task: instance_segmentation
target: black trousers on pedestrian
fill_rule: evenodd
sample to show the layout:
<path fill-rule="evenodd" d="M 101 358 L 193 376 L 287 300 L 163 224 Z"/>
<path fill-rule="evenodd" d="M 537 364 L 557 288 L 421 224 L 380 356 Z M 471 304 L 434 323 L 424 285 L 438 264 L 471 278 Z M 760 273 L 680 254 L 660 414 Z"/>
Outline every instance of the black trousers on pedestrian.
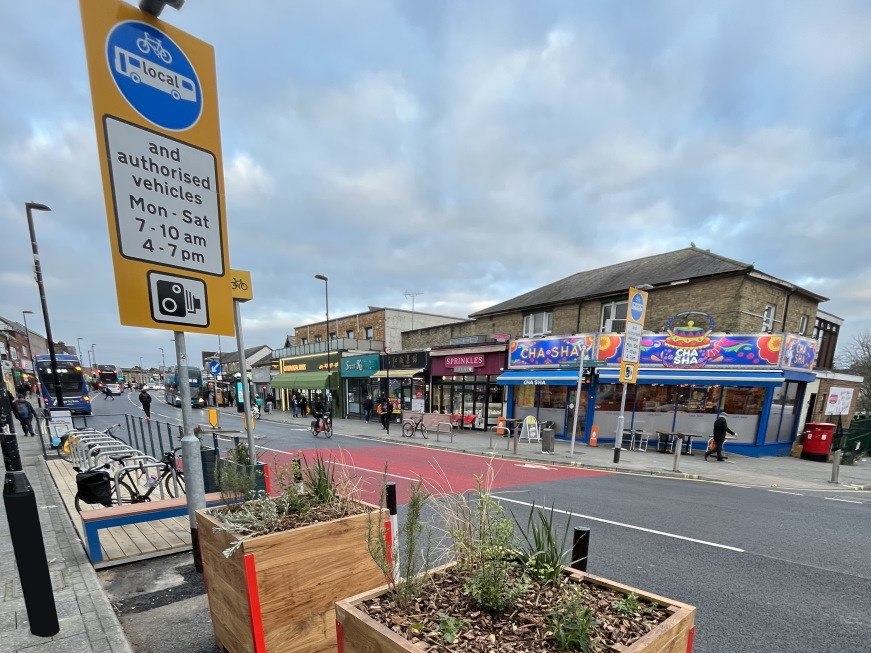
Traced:
<path fill-rule="evenodd" d="M 22 430 L 23 436 L 34 436 L 35 434 L 33 429 L 32 418 L 28 419 L 19 419 Z"/>
<path fill-rule="evenodd" d="M 386 412 L 383 412 L 380 417 L 382 426 L 385 429 L 387 429 L 389 420 L 390 418 L 390 413 Z"/>

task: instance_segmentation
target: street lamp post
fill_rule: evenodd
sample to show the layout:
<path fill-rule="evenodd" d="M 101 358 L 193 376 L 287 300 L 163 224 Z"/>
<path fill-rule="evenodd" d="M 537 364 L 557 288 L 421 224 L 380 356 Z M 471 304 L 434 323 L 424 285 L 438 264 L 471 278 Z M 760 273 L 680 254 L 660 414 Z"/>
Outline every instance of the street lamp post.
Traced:
<path fill-rule="evenodd" d="M 327 358 L 327 387 L 330 392 L 328 403 L 328 411 L 330 422 L 332 424 L 333 410 L 331 380 L 330 352 L 329 313 L 328 290 L 328 277 L 321 274 L 316 274 L 314 278 L 324 281 L 325 285 L 325 301 L 326 323 L 326 340 L 327 346 L 326 350 Z"/>
<path fill-rule="evenodd" d="M 76 337 L 77 343 L 77 356 L 80 360 L 81 363 L 82 358 L 81 353 L 82 355 L 81 344 L 82 338 L 80 337 Z"/>
<path fill-rule="evenodd" d="M 64 407 L 63 395 L 57 368 L 57 362 L 46 299 L 36 237 L 32 215 L 32 211 L 52 211 L 49 207 L 43 204 L 31 202 L 26 202 L 26 213 L 33 254 L 35 276 L 39 291 L 46 332 L 47 341 L 52 369 L 52 379 L 55 386 L 56 401 L 58 407 Z"/>
<path fill-rule="evenodd" d="M 161 375 L 163 375 L 165 371 L 165 363 L 164 348 L 160 347 L 158 349 L 160 350 L 161 354 Z"/>

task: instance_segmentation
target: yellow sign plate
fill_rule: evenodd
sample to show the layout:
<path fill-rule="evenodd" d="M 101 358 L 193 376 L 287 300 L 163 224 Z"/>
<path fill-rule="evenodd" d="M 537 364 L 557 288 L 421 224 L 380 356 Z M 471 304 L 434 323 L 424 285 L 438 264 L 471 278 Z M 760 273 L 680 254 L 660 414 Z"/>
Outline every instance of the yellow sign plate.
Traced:
<path fill-rule="evenodd" d="M 637 363 L 625 362 L 620 362 L 620 383 L 635 384 L 637 381 L 638 369 L 639 367 Z"/>
<path fill-rule="evenodd" d="M 80 0 L 83 26 L 120 319 L 124 325 L 233 336 L 234 332 L 218 111 L 213 47 L 124 2 Z"/>
<path fill-rule="evenodd" d="M 230 285 L 232 297 L 235 300 L 245 302 L 253 299 L 253 289 L 250 271 L 236 270 L 234 269 L 230 271 Z"/>

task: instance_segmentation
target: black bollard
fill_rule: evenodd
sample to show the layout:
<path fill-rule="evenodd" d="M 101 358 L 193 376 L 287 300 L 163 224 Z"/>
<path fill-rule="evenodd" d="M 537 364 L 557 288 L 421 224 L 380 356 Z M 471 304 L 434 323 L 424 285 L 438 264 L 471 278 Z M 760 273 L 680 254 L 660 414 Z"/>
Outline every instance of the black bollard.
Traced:
<path fill-rule="evenodd" d="M 586 573 L 587 568 L 589 549 L 590 529 L 582 527 L 574 527 L 571 567 Z"/>
<path fill-rule="evenodd" d="M 39 518 L 38 510 L 34 492 L 23 471 L 6 471 L 3 495 L 11 538 L 30 627 L 30 632 L 35 636 L 49 637 L 57 634 L 60 630 Z"/>

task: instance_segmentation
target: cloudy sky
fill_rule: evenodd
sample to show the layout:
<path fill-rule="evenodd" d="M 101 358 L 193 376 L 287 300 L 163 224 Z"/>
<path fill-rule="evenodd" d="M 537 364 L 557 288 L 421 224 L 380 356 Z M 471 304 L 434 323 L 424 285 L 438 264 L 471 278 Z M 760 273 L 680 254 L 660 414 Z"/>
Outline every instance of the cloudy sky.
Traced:
<path fill-rule="evenodd" d="M 162 19 L 216 46 L 231 266 L 252 271 L 256 300 L 243 307 L 246 344 L 279 347 L 292 327 L 323 318 L 323 285 L 313 274 L 329 275 L 331 316 L 365 310 L 368 305 L 412 308 L 405 292 L 416 292 L 415 309 L 460 317 L 578 271 L 689 246 L 690 241 L 832 298 L 822 308 L 846 319 L 842 342 L 871 327 L 871 129 L 871 4 L 864 2 L 755 1 L 564 2 L 485 0 L 432 2 L 379 0 L 275 1 L 188 0 L 182 10 L 164 9 Z M 54 336 L 67 342 L 96 343 L 100 363 L 160 365 L 159 347 L 172 352 L 171 332 L 119 326 L 78 2 L 71 0 L 0 3 L 0 231 L 0 314 L 18 320 L 23 309 L 35 310 L 34 327 L 43 332 L 23 203 L 44 202 L 54 211 L 35 215 Z M 188 336 L 188 351 L 217 348 L 217 337 Z"/>

